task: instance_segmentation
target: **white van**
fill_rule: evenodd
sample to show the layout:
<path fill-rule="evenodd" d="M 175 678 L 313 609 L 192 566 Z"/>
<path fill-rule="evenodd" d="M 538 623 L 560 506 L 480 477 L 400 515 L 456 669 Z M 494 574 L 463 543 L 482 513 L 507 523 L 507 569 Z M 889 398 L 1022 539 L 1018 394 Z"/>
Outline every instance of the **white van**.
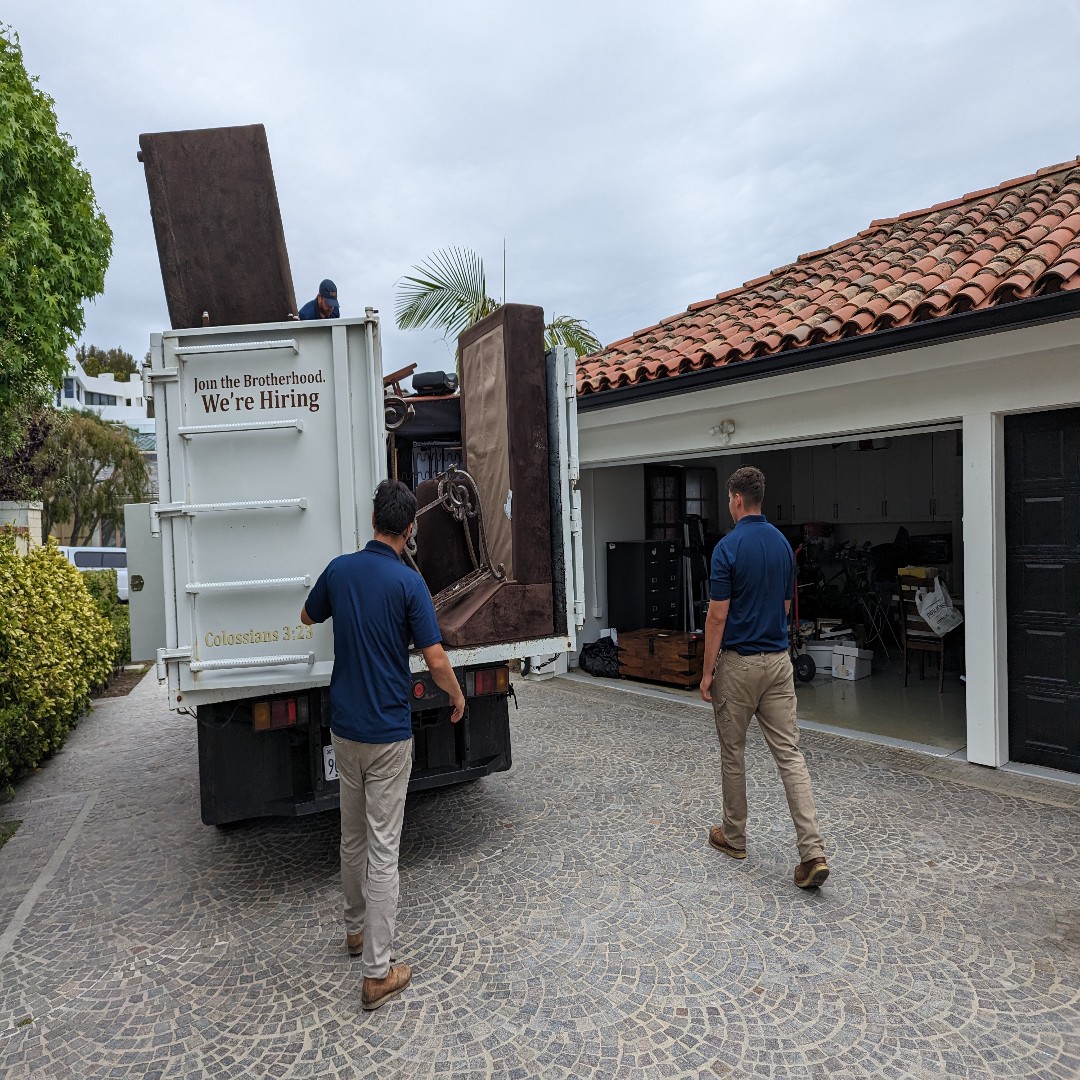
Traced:
<path fill-rule="evenodd" d="M 129 597 L 128 584 L 127 549 L 122 547 L 80 547 L 60 546 L 59 550 L 71 564 L 81 571 L 108 569 L 116 569 L 118 597 L 121 602 L 126 603 Z"/>

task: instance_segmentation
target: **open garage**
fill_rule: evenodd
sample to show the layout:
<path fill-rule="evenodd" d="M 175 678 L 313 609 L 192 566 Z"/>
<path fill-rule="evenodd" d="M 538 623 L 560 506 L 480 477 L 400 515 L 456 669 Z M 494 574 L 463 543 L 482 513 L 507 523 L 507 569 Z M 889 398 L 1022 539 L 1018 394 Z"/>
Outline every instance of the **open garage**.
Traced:
<path fill-rule="evenodd" d="M 878 223 L 852 238 L 642 330 L 583 362 L 578 373 L 588 642 L 625 621 L 628 595 L 647 594 L 629 614 L 647 628 L 665 624 L 681 635 L 700 629 L 706 558 L 729 523 L 724 482 L 738 464 L 755 464 L 766 473 L 765 513 L 798 548 L 803 649 L 835 669 L 825 634 L 845 629 L 851 649 L 844 679 L 817 677 L 799 688 L 801 718 L 933 747 L 984 765 L 1017 764 L 1080 772 L 1080 621 L 1074 577 L 1080 561 L 1080 322 L 1080 259 L 1080 171 L 1075 162 L 917 213 Z M 908 655 L 905 687 L 903 582 L 910 570 L 930 593 L 943 583 L 963 624 Z M 643 544 L 643 554 L 608 572 L 612 547 Z"/>

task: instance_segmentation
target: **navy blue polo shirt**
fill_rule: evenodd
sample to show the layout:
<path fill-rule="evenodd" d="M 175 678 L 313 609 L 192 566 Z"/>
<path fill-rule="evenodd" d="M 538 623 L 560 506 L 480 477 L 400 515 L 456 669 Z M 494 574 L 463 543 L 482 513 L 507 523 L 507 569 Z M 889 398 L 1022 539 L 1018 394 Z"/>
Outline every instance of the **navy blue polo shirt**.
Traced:
<path fill-rule="evenodd" d="M 298 320 L 315 320 L 321 318 L 318 308 L 317 297 L 301 307 L 298 313 Z M 332 314 L 327 318 L 338 318 L 340 314 L 340 309 L 337 301 L 334 300 Z"/>
<path fill-rule="evenodd" d="M 340 556 L 329 563 L 314 585 L 304 605 L 308 615 L 315 623 L 333 617 L 335 660 L 330 684 L 331 728 L 335 735 L 359 742 L 384 744 L 411 738 L 409 647 L 424 648 L 442 641 L 430 593 L 421 575 L 404 564 L 391 546 L 372 539 L 361 551 Z"/>
<path fill-rule="evenodd" d="M 789 542 L 762 514 L 745 515 L 716 546 L 712 555 L 710 575 L 710 595 L 713 600 L 731 600 L 722 646 L 743 655 L 784 651 L 788 648 L 786 601 L 792 598 L 794 581 L 794 556 Z"/>

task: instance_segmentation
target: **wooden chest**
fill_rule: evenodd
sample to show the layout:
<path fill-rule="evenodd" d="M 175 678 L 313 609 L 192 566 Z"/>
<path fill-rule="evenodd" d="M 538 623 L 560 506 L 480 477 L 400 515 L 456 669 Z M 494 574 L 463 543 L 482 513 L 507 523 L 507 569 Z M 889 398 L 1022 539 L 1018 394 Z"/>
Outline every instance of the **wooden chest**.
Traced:
<path fill-rule="evenodd" d="M 704 633 L 689 633 L 651 629 L 618 632 L 619 668 L 622 677 L 661 683 L 685 689 L 693 689 L 701 682 L 705 641 Z"/>

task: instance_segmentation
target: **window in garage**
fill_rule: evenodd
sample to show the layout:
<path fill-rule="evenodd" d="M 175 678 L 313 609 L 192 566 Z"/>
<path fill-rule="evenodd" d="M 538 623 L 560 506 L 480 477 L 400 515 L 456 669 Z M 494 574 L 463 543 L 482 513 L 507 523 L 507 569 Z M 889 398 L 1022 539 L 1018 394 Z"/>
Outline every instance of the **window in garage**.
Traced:
<path fill-rule="evenodd" d="M 684 508 L 686 516 L 696 516 L 704 522 L 706 532 L 716 528 L 718 522 L 717 507 L 717 475 L 714 468 L 690 468 L 685 469 L 685 497 Z"/>
<path fill-rule="evenodd" d="M 706 533 L 718 527 L 717 475 L 714 467 L 648 465 L 645 470 L 646 514 L 646 540 L 681 540 L 683 536 L 683 523 L 688 516 L 698 517 L 704 522 Z"/>
<path fill-rule="evenodd" d="M 681 469 L 673 467 L 652 465 L 645 468 L 646 514 L 646 540 L 676 540 L 680 531 L 679 523 L 682 503 Z"/>

